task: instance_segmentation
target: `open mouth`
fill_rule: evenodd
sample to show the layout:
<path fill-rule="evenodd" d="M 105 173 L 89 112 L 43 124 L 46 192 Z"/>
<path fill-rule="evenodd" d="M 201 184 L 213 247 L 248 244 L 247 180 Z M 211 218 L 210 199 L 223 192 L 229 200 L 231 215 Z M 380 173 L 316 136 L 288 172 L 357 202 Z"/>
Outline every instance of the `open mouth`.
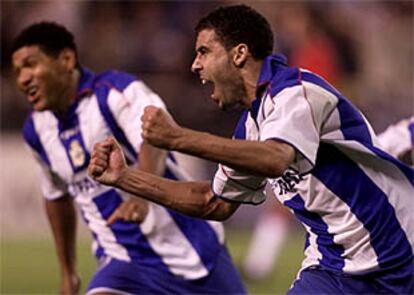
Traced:
<path fill-rule="evenodd" d="M 203 78 L 201 80 L 202 85 L 206 87 L 207 91 L 209 91 L 210 96 L 214 101 L 214 96 L 215 86 L 214 82 L 211 81 Z"/>
<path fill-rule="evenodd" d="M 25 91 L 25 93 L 29 102 L 32 103 L 36 102 L 37 98 L 38 98 L 39 88 L 38 86 L 29 86 Z"/>

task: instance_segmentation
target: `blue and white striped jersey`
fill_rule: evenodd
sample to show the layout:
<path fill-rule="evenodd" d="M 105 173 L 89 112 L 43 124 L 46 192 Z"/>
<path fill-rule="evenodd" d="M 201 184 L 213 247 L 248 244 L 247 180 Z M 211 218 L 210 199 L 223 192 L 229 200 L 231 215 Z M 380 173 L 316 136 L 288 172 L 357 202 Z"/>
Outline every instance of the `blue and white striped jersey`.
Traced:
<path fill-rule="evenodd" d="M 196 279 L 206 276 L 215 264 L 217 256 L 223 246 L 224 234 L 222 224 L 205 221 L 188 217 L 154 204 L 150 204 L 149 214 L 142 224 L 138 224 L 119 221 L 110 226 L 106 225 L 106 220 L 121 203 L 132 196 L 123 191 L 99 184 L 87 176 L 87 168 L 93 144 L 104 139 L 112 133 L 120 142 L 130 163 L 136 162 L 142 141 L 140 118 L 146 105 L 153 105 L 166 109 L 161 99 L 142 82 L 126 73 L 111 71 L 96 75 L 83 68 L 78 91 L 78 98 L 64 116 L 58 117 L 51 111 L 32 112 L 26 121 L 23 130 L 24 138 L 33 152 L 40 168 L 41 187 L 45 198 L 52 200 L 60 197 L 67 193 L 73 196 L 80 208 L 81 213 L 92 233 L 94 241 L 93 246 L 96 257 L 100 260 L 111 258 L 157 268 L 186 279 Z M 170 178 L 181 179 L 183 174 L 170 155 L 165 175 Z"/>
<path fill-rule="evenodd" d="M 414 114 L 410 117 L 402 120 L 395 124 L 391 125 L 383 132 L 378 135 L 379 141 L 383 149 L 395 157 L 400 157 L 410 151 L 414 149 Z M 414 163 L 414 159 L 411 159 L 411 162 Z"/>
<path fill-rule="evenodd" d="M 234 133 L 234 138 L 259 141 L 274 140 L 288 143 L 296 149 L 296 159 L 282 177 L 271 179 L 247 175 L 219 164 L 213 183 L 213 190 L 221 198 L 240 202 L 258 204 L 265 200 L 264 187 L 269 182 L 277 198 L 291 209 L 307 230 L 305 256 L 302 268 L 317 265 L 336 271 L 355 274 L 362 274 L 396 267 L 413 259 L 414 239 L 414 171 L 382 150 L 370 125 L 361 113 L 335 89 L 320 77 L 308 71 L 287 66 L 285 58 L 279 54 L 265 58 L 258 84 L 258 95 L 250 110 L 244 112 Z"/>

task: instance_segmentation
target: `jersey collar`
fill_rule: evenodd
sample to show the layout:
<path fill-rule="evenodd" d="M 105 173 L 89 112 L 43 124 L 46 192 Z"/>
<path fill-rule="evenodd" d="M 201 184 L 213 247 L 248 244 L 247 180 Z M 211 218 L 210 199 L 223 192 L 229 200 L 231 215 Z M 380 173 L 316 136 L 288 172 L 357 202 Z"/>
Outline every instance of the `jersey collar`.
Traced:
<path fill-rule="evenodd" d="M 93 72 L 88 69 L 84 67 L 81 67 L 80 72 L 81 72 L 81 76 L 79 80 L 77 91 L 77 96 L 76 94 L 77 99 L 91 92 L 93 88 L 92 86 L 95 75 Z"/>
<path fill-rule="evenodd" d="M 287 58 L 284 55 L 280 54 L 273 54 L 275 55 L 270 55 L 265 58 L 262 65 L 261 72 L 259 76 L 259 78 L 257 82 L 257 90 L 261 90 L 261 88 L 267 86 L 270 82 L 280 67 L 286 67 L 288 66 L 287 62 Z"/>
<path fill-rule="evenodd" d="M 270 55 L 265 58 L 262 65 L 261 72 L 258 79 L 256 89 L 256 99 L 252 103 L 251 110 L 250 110 L 253 118 L 256 119 L 260 104 L 261 104 L 261 99 L 267 87 L 275 75 L 278 70 L 282 67 L 287 67 L 287 59 L 284 55 L 280 54 L 273 54 L 275 55 Z"/>

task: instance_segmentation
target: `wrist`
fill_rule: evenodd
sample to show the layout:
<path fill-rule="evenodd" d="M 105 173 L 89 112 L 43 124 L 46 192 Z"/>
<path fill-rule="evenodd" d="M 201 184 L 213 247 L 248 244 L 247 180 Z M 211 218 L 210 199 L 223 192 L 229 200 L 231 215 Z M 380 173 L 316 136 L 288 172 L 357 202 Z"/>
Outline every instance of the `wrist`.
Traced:
<path fill-rule="evenodd" d="M 178 127 L 172 140 L 169 149 L 172 150 L 181 151 L 185 146 L 185 140 L 187 139 L 187 135 L 188 129 L 180 127 Z"/>
<path fill-rule="evenodd" d="M 113 186 L 118 187 L 116 188 L 121 188 L 123 179 L 127 176 L 129 167 L 127 166 L 124 167 L 120 169 L 118 176 L 114 181 Z"/>

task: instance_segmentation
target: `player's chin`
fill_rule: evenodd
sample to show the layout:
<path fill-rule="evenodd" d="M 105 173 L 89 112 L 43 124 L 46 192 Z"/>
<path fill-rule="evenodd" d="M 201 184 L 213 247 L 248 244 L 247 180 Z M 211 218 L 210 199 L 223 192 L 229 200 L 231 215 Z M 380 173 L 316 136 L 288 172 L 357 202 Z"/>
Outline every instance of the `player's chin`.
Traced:
<path fill-rule="evenodd" d="M 32 109 L 35 111 L 40 112 L 48 110 L 48 109 L 45 105 L 40 102 L 32 104 Z"/>

